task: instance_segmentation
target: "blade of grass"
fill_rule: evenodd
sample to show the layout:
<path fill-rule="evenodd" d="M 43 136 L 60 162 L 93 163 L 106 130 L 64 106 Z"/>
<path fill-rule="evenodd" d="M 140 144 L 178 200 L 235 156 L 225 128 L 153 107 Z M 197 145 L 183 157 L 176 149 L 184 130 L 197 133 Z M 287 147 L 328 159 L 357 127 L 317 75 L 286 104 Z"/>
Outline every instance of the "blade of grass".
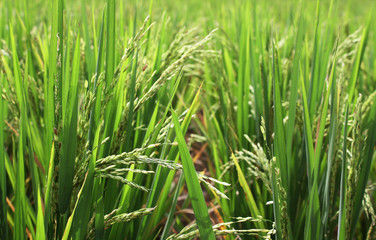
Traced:
<path fill-rule="evenodd" d="M 55 155 L 55 150 L 54 143 L 53 143 L 51 148 L 51 152 L 50 156 L 48 172 L 47 179 L 46 188 L 45 186 L 44 205 L 45 203 L 44 208 L 45 209 L 44 220 L 45 227 L 48 231 L 48 226 L 50 222 L 51 204 L 51 194 L 53 182 L 54 167 L 55 167 L 54 163 Z"/>
<path fill-rule="evenodd" d="M 94 180 L 96 181 L 95 185 L 98 186 L 98 190 L 99 194 L 94 194 L 94 197 L 97 197 L 96 203 L 95 222 L 95 239 L 100 240 L 100 239 L 104 239 L 104 207 L 103 200 L 104 184 L 104 180 L 98 178 Z"/>
<path fill-rule="evenodd" d="M 332 101 L 330 112 L 329 142 L 329 146 L 327 160 L 327 165 L 325 178 L 324 198 L 322 211 L 323 211 L 322 221 L 323 221 L 322 235 L 326 232 L 327 224 L 329 216 L 330 204 L 330 183 L 332 167 L 334 158 L 335 144 L 337 127 L 339 99 L 338 100 L 336 81 L 335 82 L 336 72 L 336 66 L 335 68 L 336 60 L 335 56 L 333 63 L 332 70 L 330 76 L 329 84 L 325 98 L 324 103 L 324 108 L 320 119 L 327 119 L 327 106 L 329 99 L 328 95 L 331 94 L 331 103 Z M 319 161 L 320 158 L 321 146 L 316 149 L 316 161 Z M 320 124 L 319 139 L 324 138 L 320 136 L 321 126 L 326 124 L 322 121 Z"/>
<path fill-rule="evenodd" d="M 36 239 L 40 240 L 44 240 L 46 239 L 46 235 L 45 231 L 44 224 L 42 205 L 42 199 L 40 191 L 40 188 L 38 188 L 38 201 L 37 199 L 38 205 L 37 221 L 36 230 Z"/>
<path fill-rule="evenodd" d="M 208 212 L 206 204 L 199 181 L 197 175 L 195 168 L 184 138 L 181 127 L 175 112 L 172 110 L 172 117 L 174 124 L 174 126 L 181 156 L 188 192 L 192 205 L 194 212 L 201 239 L 214 240 L 215 238 L 210 218 Z"/>
<path fill-rule="evenodd" d="M 6 108 L 5 101 L 4 103 L 2 97 L 0 97 L 0 153 L 0 239 L 7 239 L 8 235 L 7 230 L 8 228 L 6 222 L 7 224 L 7 205 L 6 203 L 7 189 L 6 168 L 5 163 L 4 140 L 4 117 L 6 116 L 5 111 L 5 106 Z M 0 85 L 3 86 L 4 78 L 2 73 L 0 73 Z"/>
<path fill-rule="evenodd" d="M 371 12 L 368 19 L 367 23 L 364 29 L 363 30 L 361 39 L 359 45 L 358 44 L 357 54 L 354 60 L 353 67 L 351 74 L 351 77 L 349 81 L 349 86 L 348 91 L 349 97 L 348 99 L 350 103 L 351 101 L 352 103 L 354 94 L 355 94 L 356 88 L 355 89 L 357 79 L 360 71 L 360 67 L 364 54 L 367 43 L 368 38 L 369 28 L 371 22 L 372 16 L 372 12 Z"/>
<path fill-rule="evenodd" d="M 109 86 L 113 78 L 115 63 L 115 0 L 108 0 L 107 3 L 107 24 L 106 55 L 106 73 L 105 80 L 108 86 Z"/>
<path fill-rule="evenodd" d="M 308 100 L 310 108 L 310 117 L 313 118 L 314 111 L 316 107 L 317 101 L 317 91 L 318 86 L 317 81 L 318 83 L 319 67 L 319 55 L 320 51 L 319 44 L 319 40 L 321 31 L 320 26 L 320 2 L 321 1 L 317 0 L 315 29 L 314 40 L 313 55 L 311 71 L 310 85 L 308 95 Z"/>
<path fill-rule="evenodd" d="M 85 41 L 85 55 L 86 65 L 87 75 L 87 79 L 91 79 L 93 74 L 94 74 L 94 56 L 93 51 L 91 48 L 91 42 L 89 34 L 89 30 L 88 19 L 86 12 L 86 7 L 87 5 L 86 0 L 82 0 L 81 3 L 81 11 L 82 23 L 83 33 Z M 91 82 L 92 81 L 89 81 L 88 88 L 90 88 Z"/>
<path fill-rule="evenodd" d="M 285 137 L 285 129 L 283 123 L 282 107 L 281 103 L 282 103 L 280 91 L 280 85 L 278 62 L 279 61 L 278 57 L 278 53 L 273 45 L 272 53 L 273 61 L 273 73 L 272 75 L 273 79 L 273 83 L 274 117 L 274 122 L 275 142 L 274 146 L 275 150 L 274 150 L 276 158 L 277 164 L 282 173 L 287 171 L 286 158 L 286 146 L 284 143 L 286 142 Z M 284 181 L 286 182 L 287 180 L 285 177 Z M 288 175 L 281 175 L 286 177 Z M 292 129 L 288 130 L 292 132 Z"/>
<path fill-rule="evenodd" d="M 234 162 L 237 171 L 239 182 L 245 193 L 247 198 L 247 202 L 246 202 L 250 211 L 252 215 L 252 217 L 256 218 L 260 216 L 260 211 L 257 205 L 256 204 L 254 197 L 249 187 L 242 170 L 234 154 L 232 153 L 231 152 L 231 157 Z M 263 223 L 261 222 L 256 222 L 255 224 L 259 229 L 263 229 L 265 228 Z"/>
<path fill-rule="evenodd" d="M 93 106 L 90 112 L 89 126 L 88 133 L 88 149 L 92 151 L 93 139 L 94 131 L 96 124 L 96 120 L 98 120 L 99 116 L 98 110 L 101 108 L 100 103 L 101 95 L 100 97 L 101 89 L 97 85 L 100 73 L 104 63 L 103 54 L 104 53 L 103 49 L 104 39 L 103 35 L 105 19 L 105 15 L 106 9 L 104 9 L 102 17 L 102 19 L 98 41 L 98 50 L 96 66 L 94 84 L 93 85 L 92 91 L 93 93 L 96 97 L 94 101 Z"/>
<path fill-rule="evenodd" d="M 14 239 L 18 239 L 21 240 L 26 239 L 25 228 L 26 230 L 26 224 L 25 224 L 27 216 L 25 198 L 26 200 L 25 187 L 25 176 L 24 161 L 25 143 L 26 137 L 24 131 L 25 124 L 26 118 L 24 111 L 22 111 L 23 113 L 20 119 L 21 123 L 19 139 L 17 159 L 16 168 L 16 191 L 15 195 L 16 197 L 15 216 L 15 224 Z"/>
<path fill-rule="evenodd" d="M 346 207 L 344 204 L 346 200 L 347 178 L 348 180 L 347 167 L 347 162 L 346 158 L 347 154 L 347 137 L 348 119 L 348 115 L 349 107 L 347 104 L 343 133 L 343 141 L 341 171 L 340 193 L 339 214 L 338 221 L 338 225 L 337 240 L 345 239 L 345 231 L 346 211 Z"/>
<path fill-rule="evenodd" d="M 285 188 L 288 193 L 289 189 L 288 185 L 290 181 L 289 179 L 291 175 L 290 173 L 291 169 L 292 149 L 292 144 L 296 114 L 296 105 L 298 92 L 299 78 L 300 74 L 299 70 L 300 66 L 300 61 L 302 49 L 302 44 L 305 31 L 305 20 L 303 16 L 303 9 L 300 13 L 298 31 L 295 44 L 295 53 L 293 63 L 292 73 L 290 85 L 290 96 L 289 100 L 288 121 L 286 127 L 286 152 L 287 156 L 286 161 L 287 162 L 282 165 L 286 165 L 286 171 L 282 169 L 281 170 L 282 183 Z"/>
<path fill-rule="evenodd" d="M 45 156 L 50 156 L 50 147 L 52 143 L 53 139 L 53 135 L 55 123 L 55 93 L 55 83 L 57 76 L 57 66 L 58 46 L 58 42 L 62 36 L 62 33 L 59 33 L 60 26 L 59 25 L 59 16 L 62 16 L 62 9 L 58 7 L 62 5 L 62 0 L 54 0 L 52 4 L 52 17 L 51 36 L 48 55 L 49 55 L 48 74 L 48 79 L 45 83 L 45 102 L 46 104 L 44 113 L 45 127 L 46 132 L 45 135 L 46 139 L 45 146 Z"/>
<path fill-rule="evenodd" d="M 106 87 L 111 86 L 111 82 L 113 81 L 115 65 L 115 0 L 107 0 L 107 19 L 106 24 L 107 22 L 106 35 L 106 56 L 105 77 Z M 116 106 L 115 101 L 113 97 L 105 107 L 105 114 L 104 118 L 105 124 L 104 137 L 110 137 L 111 140 L 114 131 L 115 117 L 115 112 Z M 107 141 L 104 145 L 102 149 L 102 156 L 106 156 L 109 154 L 111 141 Z"/>
<path fill-rule="evenodd" d="M 65 116 L 63 116 L 62 143 L 61 156 L 59 164 L 59 178 L 58 201 L 59 210 L 61 214 L 64 214 L 67 210 L 69 206 L 71 197 L 74 173 L 74 166 L 76 154 L 77 142 L 77 131 L 78 109 L 78 86 L 80 49 L 80 38 L 79 35 L 77 37 L 72 65 L 72 70 L 68 95 L 67 103 L 65 112 Z"/>
<path fill-rule="evenodd" d="M 16 181 L 15 198 L 16 202 L 15 211 L 15 222 L 14 239 L 19 239 L 21 240 L 26 239 L 26 223 L 27 215 L 26 208 L 25 179 L 25 175 L 24 156 L 26 149 L 26 132 L 26 112 L 24 98 L 23 84 L 21 76 L 20 67 L 12 26 L 9 24 L 10 32 L 10 36 L 12 48 L 13 56 L 12 55 L 13 60 L 14 78 L 17 98 L 20 108 L 21 117 L 20 118 L 20 123 L 19 138 L 17 152 L 16 171 Z"/>
<path fill-rule="evenodd" d="M 136 54 L 136 57 L 134 63 L 132 59 L 132 73 L 130 86 L 128 90 L 129 92 L 129 100 L 130 104 L 129 108 L 128 121 L 126 131 L 126 138 L 124 144 L 125 148 L 123 148 L 127 151 L 131 151 L 132 145 L 130 141 L 131 140 L 132 132 L 132 125 L 134 109 L 135 88 L 137 72 L 138 58 L 138 49 L 135 54 Z"/>
<path fill-rule="evenodd" d="M 278 53 L 275 46 L 273 41 L 272 48 L 272 61 L 273 69 L 272 73 L 273 83 L 273 91 L 274 113 L 274 126 L 275 138 L 274 151 L 279 170 L 283 168 L 286 172 L 286 167 L 284 163 L 286 162 L 286 149 L 284 144 L 285 140 L 285 129 L 283 124 L 282 105 L 280 90 L 279 73 L 279 66 Z M 272 161 L 271 176 L 271 184 L 273 196 L 273 204 L 274 220 L 276 224 L 276 239 L 283 239 L 282 235 L 281 218 L 281 210 L 279 200 L 279 190 L 277 186 L 277 181 L 276 174 L 274 170 L 276 164 L 274 160 Z"/>
<path fill-rule="evenodd" d="M 318 239 L 319 235 L 320 227 L 320 214 L 319 209 L 318 186 L 318 180 L 319 162 L 315 162 L 314 153 L 313 141 L 310 116 L 309 115 L 309 111 L 306 93 L 304 80 L 301 76 L 300 81 L 302 89 L 303 104 L 304 116 L 304 138 L 306 149 L 306 157 L 308 164 L 308 182 L 309 192 L 308 213 L 306 216 L 305 234 L 304 235 L 305 239 Z"/>

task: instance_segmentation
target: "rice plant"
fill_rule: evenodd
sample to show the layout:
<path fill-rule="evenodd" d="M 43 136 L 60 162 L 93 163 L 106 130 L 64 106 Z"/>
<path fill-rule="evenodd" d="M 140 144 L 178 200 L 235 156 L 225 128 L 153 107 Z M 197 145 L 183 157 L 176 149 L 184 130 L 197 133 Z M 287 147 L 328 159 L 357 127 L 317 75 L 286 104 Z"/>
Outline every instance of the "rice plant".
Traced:
<path fill-rule="evenodd" d="M 326 239 L 375 239 L 376 109 L 376 26 L 373 2 L 366 0 L 361 4 L 354 0 L 281 1 L 219 1 L 130 0 L 82 1 L 58 0 L 46 1 L 4 0 L 0 5 L 0 239 Z"/>

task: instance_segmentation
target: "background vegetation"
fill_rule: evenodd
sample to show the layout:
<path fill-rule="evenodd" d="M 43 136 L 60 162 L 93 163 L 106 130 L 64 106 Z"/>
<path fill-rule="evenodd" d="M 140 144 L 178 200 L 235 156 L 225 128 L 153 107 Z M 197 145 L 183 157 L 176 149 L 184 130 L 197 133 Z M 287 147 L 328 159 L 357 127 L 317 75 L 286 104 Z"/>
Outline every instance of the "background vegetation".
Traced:
<path fill-rule="evenodd" d="M 0 233 L 1 239 L 216 239 L 376 239 L 375 212 L 376 182 L 376 25 L 373 1 L 338 0 L 304 1 L 244 1 L 199 0 L 183 1 L 162 0 L 116 1 L 58 0 L 48 1 L 0 0 Z"/>

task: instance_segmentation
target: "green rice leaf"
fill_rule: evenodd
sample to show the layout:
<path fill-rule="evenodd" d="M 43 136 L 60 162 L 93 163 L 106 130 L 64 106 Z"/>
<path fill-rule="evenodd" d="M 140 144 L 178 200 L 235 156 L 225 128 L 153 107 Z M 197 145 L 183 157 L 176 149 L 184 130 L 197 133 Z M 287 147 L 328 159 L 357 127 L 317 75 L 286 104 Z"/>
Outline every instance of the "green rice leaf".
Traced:
<path fill-rule="evenodd" d="M 198 178 L 196 172 L 192 159 L 190 155 L 183 136 L 181 127 L 175 112 L 172 110 L 172 117 L 174 124 L 177 139 L 181 156 L 185 178 L 188 190 L 189 197 L 191 201 L 200 235 L 202 239 L 214 240 L 215 238 L 207 208 L 205 201 Z"/>

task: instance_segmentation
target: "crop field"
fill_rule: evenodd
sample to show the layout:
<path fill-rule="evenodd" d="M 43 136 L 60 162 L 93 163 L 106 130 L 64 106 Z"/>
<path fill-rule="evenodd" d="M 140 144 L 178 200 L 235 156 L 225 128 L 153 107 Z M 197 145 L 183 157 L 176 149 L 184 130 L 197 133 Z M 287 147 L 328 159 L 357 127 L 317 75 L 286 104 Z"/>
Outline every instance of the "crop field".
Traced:
<path fill-rule="evenodd" d="M 288 240 L 376 240 L 376 3 L 372 0 L 232 0 L 32 0 L 0 0 L 0 240 L 89 239 L 170 240 L 177 239 L 228 240 L 251 239 Z"/>

